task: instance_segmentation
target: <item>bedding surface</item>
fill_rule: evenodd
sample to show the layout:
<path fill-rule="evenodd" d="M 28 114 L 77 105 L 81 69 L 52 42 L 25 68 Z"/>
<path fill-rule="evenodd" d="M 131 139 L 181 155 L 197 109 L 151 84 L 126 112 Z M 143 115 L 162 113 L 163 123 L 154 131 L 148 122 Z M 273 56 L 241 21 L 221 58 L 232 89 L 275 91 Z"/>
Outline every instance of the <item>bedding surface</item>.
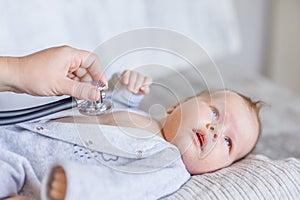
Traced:
<path fill-rule="evenodd" d="M 171 200 L 172 199 L 187 199 L 185 200 L 196 199 L 245 199 L 298 199 L 300 195 L 300 162 L 298 159 L 292 158 L 281 160 L 272 160 L 262 155 L 252 155 L 234 164 L 230 167 L 211 173 L 206 174 L 199 176 L 192 176 L 188 183 L 184 185 L 181 189 L 172 195 L 165 199 Z"/>

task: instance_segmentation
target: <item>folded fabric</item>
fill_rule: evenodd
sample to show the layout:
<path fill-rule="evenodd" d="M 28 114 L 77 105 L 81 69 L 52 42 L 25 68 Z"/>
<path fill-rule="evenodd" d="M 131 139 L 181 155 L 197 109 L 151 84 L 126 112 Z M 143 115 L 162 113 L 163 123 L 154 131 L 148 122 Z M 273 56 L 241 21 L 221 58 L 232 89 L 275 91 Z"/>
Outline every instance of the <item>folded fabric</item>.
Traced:
<path fill-rule="evenodd" d="M 165 198 L 169 200 L 174 199 L 186 200 L 195 199 L 203 199 L 207 200 L 216 199 L 272 199 L 299 199 L 300 193 L 300 159 L 291 158 L 282 160 L 273 160 L 261 155 L 251 155 L 246 158 L 236 163 L 231 166 L 215 172 L 202 175 L 193 176 L 178 192 Z"/>

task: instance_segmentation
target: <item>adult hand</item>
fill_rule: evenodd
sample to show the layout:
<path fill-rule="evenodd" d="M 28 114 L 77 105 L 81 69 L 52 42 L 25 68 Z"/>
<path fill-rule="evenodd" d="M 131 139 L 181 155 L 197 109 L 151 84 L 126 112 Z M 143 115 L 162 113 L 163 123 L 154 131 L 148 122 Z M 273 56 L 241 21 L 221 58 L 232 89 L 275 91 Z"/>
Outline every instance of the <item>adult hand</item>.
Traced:
<path fill-rule="evenodd" d="M 68 95 L 87 100 L 92 101 L 98 100 L 100 97 L 100 93 L 96 86 L 86 83 L 92 81 L 105 83 L 107 88 L 107 81 L 100 62 L 96 55 L 87 51 L 77 49 L 66 46 L 59 47 L 55 47 L 43 50 L 24 57 L 22 57 L 15 59 L 7 59 L 9 70 L 12 69 L 14 73 L 10 73 L 11 75 L 9 83 L 10 89 L 11 91 L 19 93 L 26 93 L 37 96 L 51 96 Z"/>

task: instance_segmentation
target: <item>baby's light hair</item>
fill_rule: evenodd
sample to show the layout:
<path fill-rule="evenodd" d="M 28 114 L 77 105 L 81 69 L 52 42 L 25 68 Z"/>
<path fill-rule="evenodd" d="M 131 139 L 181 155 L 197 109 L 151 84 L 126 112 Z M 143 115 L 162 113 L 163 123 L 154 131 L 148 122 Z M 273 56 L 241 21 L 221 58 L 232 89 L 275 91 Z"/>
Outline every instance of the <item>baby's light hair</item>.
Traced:
<path fill-rule="evenodd" d="M 260 113 L 261 108 L 266 105 L 265 102 L 261 101 L 262 100 L 254 101 L 251 98 L 244 95 L 238 92 L 234 91 L 231 91 L 239 95 L 245 101 L 249 108 L 249 109 L 253 111 L 256 117 L 258 125 L 258 136 L 256 141 L 253 147 L 252 148 L 244 157 L 248 156 L 254 149 L 261 135 L 262 129 L 262 125 L 259 113 Z"/>

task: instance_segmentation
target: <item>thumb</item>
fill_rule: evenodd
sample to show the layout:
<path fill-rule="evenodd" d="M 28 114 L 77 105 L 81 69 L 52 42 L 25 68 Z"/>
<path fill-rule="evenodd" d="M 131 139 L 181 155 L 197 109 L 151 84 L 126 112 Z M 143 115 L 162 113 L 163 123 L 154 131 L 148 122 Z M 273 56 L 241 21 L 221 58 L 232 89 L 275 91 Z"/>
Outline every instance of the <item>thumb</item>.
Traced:
<path fill-rule="evenodd" d="M 149 94 L 150 93 L 150 89 L 149 86 L 144 86 L 139 89 L 143 92 L 140 93 L 145 94 Z"/>
<path fill-rule="evenodd" d="M 90 101 L 95 101 L 99 99 L 100 97 L 100 93 L 96 86 L 94 86 L 90 84 L 72 80 L 66 80 L 64 93 L 77 98 L 80 99 L 82 99 Z"/>

